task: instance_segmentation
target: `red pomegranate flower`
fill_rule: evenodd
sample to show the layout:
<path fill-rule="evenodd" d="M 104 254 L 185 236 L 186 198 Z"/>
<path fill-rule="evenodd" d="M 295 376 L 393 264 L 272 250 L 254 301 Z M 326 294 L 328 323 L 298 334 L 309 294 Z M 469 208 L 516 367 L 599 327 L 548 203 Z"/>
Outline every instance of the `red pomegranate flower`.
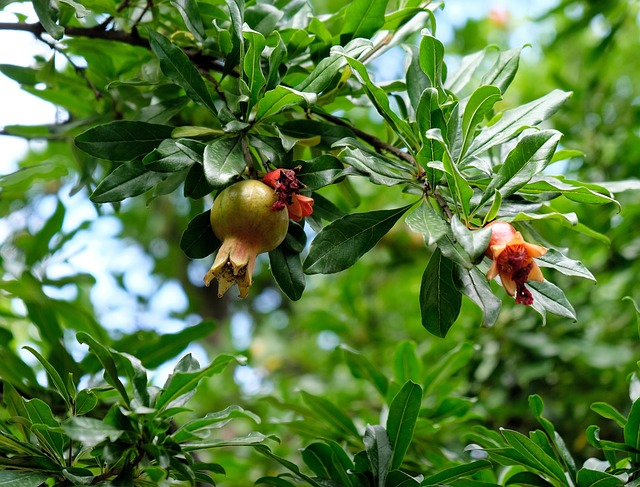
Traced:
<path fill-rule="evenodd" d="M 533 297 L 525 285 L 528 279 L 541 282 L 545 280 L 538 265 L 533 259 L 544 255 L 547 249 L 542 246 L 525 242 L 520 232 L 508 223 L 500 221 L 494 221 L 487 225 L 492 231 L 491 239 L 485 254 L 494 261 L 486 275 L 490 280 L 499 275 L 503 286 L 508 294 L 515 297 L 516 303 L 528 305 L 533 304 Z"/>
<path fill-rule="evenodd" d="M 297 222 L 303 218 L 312 214 L 314 201 L 312 198 L 305 196 L 299 194 L 299 190 L 305 186 L 297 179 L 296 170 L 290 169 L 277 169 L 268 173 L 264 176 L 263 181 L 274 189 L 278 199 L 274 204 L 272 208 L 275 212 L 286 207 L 290 218 Z"/>

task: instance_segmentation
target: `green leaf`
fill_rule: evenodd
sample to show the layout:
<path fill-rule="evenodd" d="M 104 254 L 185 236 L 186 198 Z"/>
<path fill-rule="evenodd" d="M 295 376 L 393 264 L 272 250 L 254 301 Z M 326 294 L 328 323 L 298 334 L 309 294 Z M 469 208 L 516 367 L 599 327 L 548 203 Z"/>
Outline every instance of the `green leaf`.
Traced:
<path fill-rule="evenodd" d="M 184 89 L 188 96 L 194 101 L 204 107 L 209 109 L 214 116 L 216 111 L 212 98 L 201 76 L 197 69 L 191 62 L 186 54 L 178 47 L 172 44 L 171 41 L 164 36 L 150 29 L 147 30 L 151 47 L 153 51 L 160 61 L 160 65 L 163 73 L 176 84 Z"/>
<path fill-rule="evenodd" d="M 612 198 L 605 187 L 599 186 L 597 190 L 592 189 L 594 185 L 587 186 L 579 181 L 572 181 L 560 176 L 537 176 L 519 190 L 521 193 L 530 194 L 541 194 L 558 192 L 568 199 L 581 203 L 590 204 L 604 204 L 613 203 L 620 205 L 616 200 Z"/>
<path fill-rule="evenodd" d="M 405 221 L 411 230 L 417 233 L 422 233 L 426 246 L 431 246 L 440 240 L 443 236 L 447 234 L 448 228 L 447 224 L 443 217 L 436 212 L 429 200 L 425 199 L 417 208 L 408 215 Z"/>
<path fill-rule="evenodd" d="M 291 462 L 272 453 L 268 447 L 264 445 L 255 445 L 254 449 L 260 453 L 276 461 L 292 472 L 298 477 L 302 479 L 306 482 L 313 487 L 323 487 L 323 486 L 310 477 L 301 472 L 300 471 L 297 465 Z"/>
<path fill-rule="evenodd" d="M 487 249 L 491 238 L 491 228 L 484 228 L 476 230 L 471 230 L 461 223 L 457 216 L 454 215 L 451 222 L 451 227 L 453 234 L 457 241 L 468 254 L 471 260 L 475 261 L 478 257 L 482 256 Z"/>
<path fill-rule="evenodd" d="M 420 44 L 419 59 L 420 66 L 423 71 L 431 81 L 431 86 L 437 89 L 441 94 L 442 90 L 442 78 L 444 51 L 444 45 L 439 40 L 432 36 L 427 34 L 423 34 Z"/>
<path fill-rule="evenodd" d="M 57 370 L 36 350 L 29 346 L 25 346 L 22 348 L 29 351 L 42 365 L 51 379 L 53 385 L 58 392 L 62 397 L 68 407 L 71 407 L 71 400 L 69 393 L 65 384 Z"/>
<path fill-rule="evenodd" d="M 211 211 L 210 209 L 192 218 L 182 236 L 180 242 L 180 247 L 189 258 L 195 259 L 204 258 L 212 254 L 221 246 L 221 242 L 215 235 L 211 227 L 210 216 Z"/>
<path fill-rule="evenodd" d="M 493 108 L 496 102 L 502 99 L 500 89 L 495 86 L 488 85 L 481 86 L 475 90 L 466 103 L 462 119 L 462 148 L 460 154 L 460 158 L 464 155 L 473 139 L 476 127 Z"/>
<path fill-rule="evenodd" d="M 454 263 L 442 255 L 440 249 L 436 249 L 432 256 L 423 274 L 420 291 L 420 304 L 422 320 L 422 325 L 432 334 L 439 337 L 444 337 L 457 318 L 461 307 L 461 294 L 456 287 L 453 280 Z"/>
<path fill-rule="evenodd" d="M 626 424 L 624 426 L 624 439 L 625 443 L 636 451 L 640 451 L 640 399 L 636 399 L 632 405 L 631 409 L 628 415 Z M 640 461 L 640 453 L 633 453 L 631 456 L 632 461 L 636 462 Z"/>
<path fill-rule="evenodd" d="M 364 440 L 365 450 L 372 468 L 373 476 L 378 486 L 384 486 L 391 465 L 393 452 L 387 433 L 383 427 L 378 425 L 367 425 L 365 431 Z"/>
<path fill-rule="evenodd" d="M 536 260 L 541 267 L 546 267 L 555 269 L 565 275 L 585 278 L 594 281 L 596 280 L 590 271 L 579 261 L 568 258 L 558 251 L 554 249 L 548 249 L 546 254 L 536 259 Z"/>
<path fill-rule="evenodd" d="M 276 282 L 285 295 L 293 301 L 299 300 L 304 292 L 305 284 L 305 279 L 299 252 L 295 252 L 281 246 L 269 252 L 269 258 L 271 271 Z"/>
<path fill-rule="evenodd" d="M 32 3 L 39 21 L 46 31 L 53 39 L 58 40 L 62 39 L 65 31 L 64 27 L 57 24 L 58 16 L 59 12 L 56 5 L 47 0 L 34 0 Z"/>
<path fill-rule="evenodd" d="M 386 425 L 390 446 L 393 451 L 390 469 L 396 469 L 400 468 L 407 450 L 412 440 L 422 401 L 422 390 L 421 386 L 411 381 L 407 381 L 391 402 Z"/>
<path fill-rule="evenodd" d="M 78 417 L 76 416 L 71 418 L 66 422 L 61 425 L 66 434 L 75 441 L 79 441 L 87 448 L 91 448 L 108 439 L 112 443 L 116 442 L 124 432 L 116 427 L 98 419 L 87 417 Z"/>
<path fill-rule="evenodd" d="M 419 484 L 423 486 L 434 485 L 448 485 L 453 481 L 460 478 L 472 475 L 479 471 L 493 467 L 492 466 L 491 462 L 487 460 L 478 460 L 471 463 L 448 468 L 436 474 L 426 478 Z"/>
<path fill-rule="evenodd" d="M 407 182 L 415 178 L 411 173 L 394 167 L 386 157 L 377 154 L 366 152 L 358 148 L 353 148 L 345 147 L 340 154 L 340 158 L 342 161 L 355 169 L 360 173 L 369 177 L 369 180 L 375 184 L 390 186 Z"/>
<path fill-rule="evenodd" d="M 210 430 L 222 428 L 224 426 L 234 418 L 248 418 L 259 424 L 261 419 L 253 413 L 235 405 L 231 405 L 221 411 L 209 413 L 202 417 L 190 421 L 179 428 L 176 432 L 171 435 L 173 440 L 178 443 L 200 438 L 205 439 L 211 434 Z"/>
<path fill-rule="evenodd" d="M 215 139 L 207 144 L 204 151 L 204 173 L 208 183 L 215 188 L 219 188 L 227 184 L 234 178 L 242 174 L 246 166 L 243 154 L 241 137 L 223 137 Z"/>
<path fill-rule="evenodd" d="M 538 99 L 514 109 L 505 111 L 497 122 L 483 129 L 473 141 L 464 159 L 463 164 L 474 159 L 492 147 L 503 144 L 517 136 L 523 129 L 536 125 L 549 118 L 562 106 L 572 93 L 555 90 Z"/>
<path fill-rule="evenodd" d="M 99 184 L 91 195 L 91 200 L 96 203 L 118 202 L 128 198 L 140 195 L 162 182 L 167 178 L 167 174 L 154 172 L 147 169 L 140 159 L 125 163 L 118 167 L 111 173 Z"/>
<path fill-rule="evenodd" d="M 0 484 L 4 487 L 40 487 L 49 477 L 49 475 L 45 473 L 24 471 L 20 470 L 12 471 L 14 470 L 2 470 L 0 473 Z"/>
<path fill-rule="evenodd" d="M 79 332 L 76 336 L 79 343 L 88 345 L 93 353 L 95 354 L 105 370 L 104 375 L 105 380 L 113 387 L 117 390 L 120 395 L 127 405 L 131 402 L 124 386 L 120 380 L 114 357 L 109 349 L 84 332 Z"/>
<path fill-rule="evenodd" d="M 620 478 L 605 472 L 587 469 L 588 468 L 581 468 L 577 474 L 577 484 L 581 487 L 618 487 L 626 484 Z"/>
<path fill-rule="evenodd" d="M 251 95 L 249 108 L 253 107 L 261 97 L 261 93 L 266 84 L 266 80 L 262 68 L 261 55 L 266 45 L 266 41 L 263 35 L 259 32 L 246 28 L 244 28 L 243 35 L 249 46 L 243 60 L 243 68 L 247 84 Z"/>
<path fill-rule="evenodd" d="M 314 239 L 311 244 L 308 255 L 304 263 L 304 272 L 308 274 L 329 274 L 341 271 L 350 267 L 376 244 L 393 226 L 397 221 L 411 206 L 389 210 L 381 210 L 364 213 L 346 215 L 325 227 Z"/>
<path fill-rule="evenodd" d="M 513 194 L 525 185 L 536 175 L 545 169 L 549 163 L 562 136 L 560 132 L 553 130 L 544 130 L 527 133 L 521 138 L 515 148 L 510 152 L 500 170 L 492 179 L 477 207 L 481 207 L 494 193 L 494 191 L 499 191 L 503 200 Z"/>
<path fill-rule="evenodd" d="M 505 429 L 501 429 L 502 434 L 509 444 L 526 460 L 527 464 L 532 466 L 543 473 L 555 479 L 565 486 L 569 485 L 563 469 L 558 463 L 556 459 L 551 457 L 545 453 L 543 449 L 530 439 L 524 435 L 515 431 Z"/>
<path fill-rule="evenodd" d="M 557 315 L 576 320 L 576 315 L 574 309 L 560 288 L 545 280 L 544 282 L 528 281 L 527 286 L 529 287 L 534 299 L 532 307 L 544 317 L 544 310 L 548 311 Z"/>
<path fill-rule="evenodd" d="M 468 364 L 474 355 L 474 349 L 471 343 L 467 342 L 463 342 L 443 356 L 434 357 L 426 359 L 433 362 L 424 361 L 435 364 L 427 370 L 423 379 L 424 397 L 430 397 L 431 394 L 437 393 L 438 389 L 444 381 L 451 377 L 459 370 Z"/>
<path fill-rule="evenodd" d="M 199 164 L 193 164 L 189 170 L 185 179 L 184 188 L 184 196 L 194 199 L 199 199 L 212 193 L 214 189 L 208 182 L 204 173 L 204 169 L 202 164 L 198 163 Z"/>
<path fill-rule="evenodd" d="M 529 486 L 536 487 L 553 487 L 554 484 L 551 483 L 537 475 L 531 472 L 518 472 L 513 475 L 509 477 L 505 484 L 506 485 L 515 485 L 527 487 Z"/>
<path fill-rule="evenodd" d="M 456 265 L 457 273 L 457 280 L 460 284 L 458 288 L 462 293 L 473 301 L 481 310 L 483 314 L 482 326 L 487 327 L 493 326 L 498 319 L 501 309 L 502 302 L 499 298 L 495 296 L 489 282 L 484 274 L 475 266 L 469 269 L 467 269 Z"/>
<path fill-rule="evenodd" d="M 347 487 L 351 485 L 351 481 L 346 469 L 340 462 L 335 451 L 330 445 L 316 442 L 311 444 L 302 450 L 301 455 L 306 465 L 320 478 L 333 480 Z"/>
<path fill-rule="evenodd" d="M 408 381 L 412 381 L 416 382 L 422 380 L 422 364 L 417 355 L 415 342 L 407 340 L 404 340 L 397 345 L 394 352 L 393 366 L 395 380 L 399 383 L 404 383 Z"/>
<path fill-rule="evenodd" d="M 613 406 L 605 402 L 596 402 L 591 405 L 591 409 L 598 414 L 603 417 L 615 421 L 618 426 L 625 428 L 627 422 L 627 418 L 622 414 Z"/>
<path fill-rule="evenodd" d="M 526 45 L 522 47 L 500 52 L 498 58 L 493 66 L 483 77 L 481 83 L 484 85 L 494 85 L 500 89 L 501 94 L 504 94 L 514 78 L 519 66 L 520 55 L 523 48 L 528 46 Z"/>
<path fill-rule="evenodd" d="M 37 398 L 23 401 L 25 407 L 32 425 L 31 430 L 38 438 L 42 445 L 49 453 L 52 457 L 62 463 L 64 456 L 63 449 L 65 442 L 63 435 L 58 432 L 50 431 L 49 428 L 53 429 L 57 429 L 60 425 L 58 421 L 53 415 L 52 411 L 49 405 L 43 401 Z"/>
<path fill-rule="evenodd" d="M 323 397 L 315 396 L 304 391 L 301 391 L 302 397 L 304 401 L 311 410 L 315 416 L 322 420 L 334 430 L 348 439 L 361 439 L 356 427 L 350 418 L 332 402 Z"/>
<path fill-rule="evenodd" d="M 90 390 L 84 389 L 79 391 L 75 400 L 74 405 L 75 411 L 75 415 L 80 416 L 88 413 L 94 409 L 97 405 L 98 401 L 96 394 Z"/>
<path fill-rule="evenodd" d="M 171 0 L 171 4 L 177 9 L 186 25 L 189 32 L 193 34 L 197 40 L 201 42 L 205 40 L 206 36 L 204 23 L 198 5 L 197 0 Z"/>
<path fill-rule="evenodd" d="M 75 143 L 78 148 L 95 157 L 113 161 L 131 161 L 152 151 L 164 140 L 171 137 L 173 127 L 151 123 L 119 120 L 91 128 L 76 137 Z"/>
<path fill-rule="evenodd" d="M 345 56 L 356 58 L 366 51 L 372 49 L 372 44 L 369 40 L 363 39 L 354 39 L 342 48 L 335 46 L 332 50 L 331 55 L 322 59 L 314 69 L 304 81 L 295 86 L 295 90 L 319 94 L 329 87 L 335 75 L 345 66 L 346 62 Z"/>
<path fill-rule="evenodd" d="M 266 92 L 262 98 L 257 102 L 255 119 L 255 123 L 262 121 L 287 109 L 296 106 L 303 105 L 307 106 L 315 104 L 317 97 L 315 94 L 295 90 L 286 86 L 278 85 L 273 89 Z"/>
<path fill-rule="evenodd" d="M 309 161 L 303 161 L 300 169 L 297 174 L 297 178 L 305 185 L 305 190 L 310 191 L 315 191 L 332 183 L 342 174 L 344 167 L 340 160 L 334 156 L 329 154 L 323 154 Z"/>
<path fill-rule="evenodd" d="M 362 38 L 369 39 L 384 25 L 385 21 L 384 15 L 387 6 L 388 0 L 353 0 L 347 4 L 345 15 L 345 21 L 340 32 L 340 38 L 343 43 L 355 38 Z"/>
<path fill-rule="evenodd" d="M 397 135 L 402 138 L 406 146 L 411 149 L 417 148 L 419 144 L 409 123 L 397 115 L 391 108 L 388 96 L 383 89 L 373 83 L 363 63 L 351 57 L 346 57 L 347 62 L 362 85 L 365 92 L 372 103 L 380 115 L 386 120 Z"/>
<path fill-rule="evenodd" d="M 443 86 L 448 90 L 458 95 L 467 85 L 471 80 L 474 74 L 487 56 L 489 49 L 495 49 L 494 45 L 488 47 L 480 51 L 463 56 L 458 67 L 455 72 L 449 73 Z M 482 82 L 483 85 L 494 84 Z"/>
<path fill-rule="evenodd" d="M 343 350 L 345 361 L 351 372 L 354 377 L 364 379 L 370 382 L 378 391 L 382 397 L 386 397 L 389 385 L 389 381 L 385 375 L 363 355 L 356 351 L 351 349 L 345 345 L 341 345 L 341 349 Z"/>
<path fill-rule="evenodd" d="M 205 145 L 199 142 L 186 139 L 165 139 L 158 147 L 144 157 L 143 163 L 149 170 L 157 172 L 178 172 L 189 168 L 196 163 L 202 163 L 202 156 Z"/>
<path fill-rule="evenodd" d="M 229 363 L 234 362 L 242 364 L 245 360 L 232 355 L 225 354 L 221 354 L 214 359 L 209 366 L 199 369 L 185 371 L 181 370 L 181 364 L 179 363 L 174 371 L 169 377 L 158 397 L 155 406 L 159 410 L 183 405 L 193 394 L 197 385 L 202 379 L 219 373 L 223 371 Z"/>

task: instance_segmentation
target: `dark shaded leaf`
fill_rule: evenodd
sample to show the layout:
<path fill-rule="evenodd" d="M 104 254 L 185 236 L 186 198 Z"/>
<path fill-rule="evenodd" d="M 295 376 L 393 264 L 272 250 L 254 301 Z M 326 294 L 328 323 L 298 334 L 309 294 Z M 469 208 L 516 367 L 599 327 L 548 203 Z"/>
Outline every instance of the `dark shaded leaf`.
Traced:
<path fill-rule="evenodd" d="M 193 259 L 203 258 L 212 254 L 220 247 L 222 242 L 216 237 L 212 229 L 210 219 L 211 210 L 207 210 L 193 218 L 189 223 L 182 236 L 180 242 L 180 247 L 187 256 Z"/>
<path fill-rule="evenodd" d="M 386 424 L 388 437 L 392 451 L 391 469 L 396 469 L 400 468 L 407 450 L 412 441 L 416 422 L 420 411 L 422 400 L 422 390 L 421 386 L 411 381 L 407 381 L 391 402 L 389 409 L 389 413 Z"/>
<path fill-rule="evenodd" d="M 338 272 L 351 266 L 377 243 L 393 226 L 396 222 L 411 206 L 407 206 L 391 210 L 381 210 L 364 213 L 347 215 L 333 222 L 323 229 L 313 240 L 307 257 L 304 263 L 304 271 L 308 274 L 322 273 L 327 274 Z"/>
<path fill-rule="evenodd" d="M 423 486 L 432 485 L 447 485 L 452 481 L 464 477 L 472 475 L 477 472 L 486 469 L 491 468 L 492 464 L 487 460 L 478 460 L 471 463 L 448 468 L 432 476 L 426 478 L 419 484 Z"/>
<path fill-rule="evenodd" d="M 277 248 L 269 252 L 269 258 L 271 271 L 276 282 L 285 295 L 293 301 L 299 300 L 304 292 L 305 284 L 305 279 L 301 261 L 300 254 L 290 250 L 282 245 Z"/>
<path fill-rule="evenodd" d="M 388 0 L 352 0 L 348 5 L 345 12 L 345 21 L 340 32 L 340 38 L 343 43 L 355 38 L 369 38 L 381 28 L 385 22 L 384 16 Z"/>
<path fill-rule="evenodd" d="M 140 195 L 157 185 L 167 178 L 168 174 L 154 172 L 147 169 L 140 159 L 125 163 L 118 167 L 111 173 L 99 184 L 91 195 L 91 201 L 98 203 L 117 202 L 132 197 Z"/>
<path fill-rule="evenodd" d="M 387 433 L 383 427 L 378 425 L 367 425 L 365 430 L 364 441 L 365 448 L 372 470 L 376 485 L 384 486 L 387 475 L 391 465 L 393 452 Z"/>
<path fill-rule="evenodd" d="M 439 337 L 444 337 L 457 318 L 461 308 L 461 294 L 456 287 L 453 280 L 454 265 L 452 261 L 442 255 L 440 249 L 436 249 L 431 258 L 422 278 L 420 293 L 420 303 L 423 326 L 432 334 Z"/>
<path fill-rule="evenodd" d="M 469 269 L 456 266 L 457 272 L 457 280 L 460 284 L 458 288 L 461 292 L 469 298 L 482 310 L 483 316 L 482 326 L 491 327 L 497 320 L 501 310 L 502 301 L 494 294 L 489 282 L 484 274 L 475 266 Z"/>

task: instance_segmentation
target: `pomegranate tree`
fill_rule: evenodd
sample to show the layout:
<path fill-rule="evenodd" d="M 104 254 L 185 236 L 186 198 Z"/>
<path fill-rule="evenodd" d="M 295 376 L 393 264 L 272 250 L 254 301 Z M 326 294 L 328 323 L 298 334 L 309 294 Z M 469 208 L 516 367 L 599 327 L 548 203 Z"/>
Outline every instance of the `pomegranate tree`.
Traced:
<path fill-rule="evenodd" d="M 241 298 L 245 298 L 250 288 L 257 255 L 274 249 L 279 246 L 287 234 L 289 218 L 283 207 L 274 211 L 273 207 L 278 198 L 273 189 L 258 180 L 244 180 L 228 187 L 221 192 L 215 200 L 211 212 L 211 224 L 214 234 L 223 242 L 212 266 L 203 279 L 208 287 L 213 279 L 218 280 L 218 296 L 221 297 L 235 282 L 238 286 Z"/>

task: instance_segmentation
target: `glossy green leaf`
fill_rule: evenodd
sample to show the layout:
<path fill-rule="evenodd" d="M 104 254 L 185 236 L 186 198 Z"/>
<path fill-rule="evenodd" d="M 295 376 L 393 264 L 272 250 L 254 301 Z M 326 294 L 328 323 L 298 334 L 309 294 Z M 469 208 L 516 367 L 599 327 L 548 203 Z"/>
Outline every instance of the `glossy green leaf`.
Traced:
<path fill-rule="evenodd" d="M 509 154 L 498 172 L 491 181 L 477 207 L 483 204 L 493 195 L 495 191 L 499 191 L 503 200 L 513 194 L 525 185 L 536 175 L 545 169 L 551 160 L 562 134 L 554 130 L 531 131 L 521 138 L 516 146 Z"/>
<path fill-rule="evenodd" d="M 179 443 L 190 440 L 200 438 L 204 439 L 210 435 L 212 429 L 217 429 L 221 428 L 234 418 L 248 418 L 257 423 L 260 423 L 260 418 L 253 413 L 235 405 L 231 405 L 221 411 L 212 412 L 188 422 L 180 427 L 176 432 L 171 435 L 173 440 Z"/>
<path fill-rule="evenodd" d="M 342 345 L 341 348 L 343 352 L 345 360 L 351 372 L 354 377 L 364 379 L 370 382 L 378 391 L 382 397 L 386 397 L 389 386 L 389 381 L 385 375 L 368 359 L 360 353 L 347 347 L 346 345 Z"/>
<path fill-rule="evenodd" d="M 445 469 L 438 473 L 424 479 L 420 485 L 424 486 L 433 485 L 448 485 L 453 481 L 460 478 L 472 475 L 479 471 L 493 467 L 490 461 L 484 460 L 478 460 L 473 462 Z"/>
<path fill-rule="evenodd" d="M 303 161 L 300 169 L 297 174 L 298 179 L 304 184 L 307 191 L 315 191 L 332 183 L 342 174 L 344 167 L 340 160 L 334 156 L 329 154 L 324 154 L 309 161 Z"/>
<path fill-rule="evenodd" d="M 539 265 L 539 266 L 552 268 L 560 272 L 565 275 L 584 278 L 594 281 L 596 280 L 592 273 L 579 261 L 568 258 L 558 251 L 554 249 L 548 249 L 546 254 L 536 259 Z"/>
<path fill-rule="evenodd" d="M 84 389 L 79 391 L 74 402 L 75 416 L 81 416 L 86 414 L 93 410 L 97 406 L 98 400 L 96 394 L 90 390 Z"/>
<path fill-rule="evenodd" d="M 489 51 L 495 47 L 489 46 L 488 47 L 480 51 L 469 54 L 462 57 L 460 64 L 454 72 L 448 74 L 446 81 L 444 83 L 444 87 L 455 94 L 459 94 L 468 84 L 471 80 L 474 74 L 481 65 L 487 56 Z M 485 85 L 494 84 L 494 83 L 484 82 L 481 84 Z"/>
<path fill-rule="evenodd" d="M 90 129 L 77 136 L 75 140 L 76 146 L 94 157 L 114 161 L 131 161 L 150 152 L 158 146 L 164 139 L 171 138 L 173 128 L 169 126 L 149 123 L 120 120 L 97 126 Z"/>
<path fill-rule="evenodd" d="M 299 300 L 302 296 L 305 286 L 305 279 L 300 254 L 290 250 L 281 245 L 277 248 L 269 252 L 269 258 L 271 271 L 274 278 L 279 287 L 286 296 L 293 301 Z"/>
<path fill-rule="evenodd" d="M 415 232 L 423 235 L 426 245 L 430 246 L 439 241 L 448 231 L 447 223 L 441 215 L 437 213 L 428 200 L 424 200 L 420 205 L 415 208 L 407 217 L 405 221 L 411 230 Z"/>
<path fill-rule="evenodd" d="M 298 91 L 285 86 L 280 85 L 267 92 L 259 100 L 256 107 L 255 123 L 256 123 L 275 115 L 291 107 L 302 105 L 306 106 L 314 104 L 317 99 L 315 94 L 302 91 Z"/>
<path fill-rule="evenodd" d="M 200 199 L 212 193 L 214 189 L 208 182 L 204 173 L 204 169 L 202 164 L 198 163 L 192 165 L 185 179 L 184 186 L 184 196 L 194 199 Z"/>
<path fill-rule="evenodd" d="M 272 453 L 272 451 L 265 445 L 257 445 L 253 448 L 263 455 L 276 461 L 292 472 L 298 477 L 302 479 L 306 482 L 313 487 L 324 487 L 317 482 L 312 478 L 306 475 L 300 471 L 297 465 L 287 460 Z"/>
<path fill-rule="evenodd" d="M 151 171 L 146 168 L 140 159 L 125 163 L 118 167 L 111 173 L 99 184 L 91 195 L 91 200 L 96 203 L 100 203 L 117 202 L 122 200 L 140 195 L 159 184 L 167 178 L 167 174 Z"/>
<path fill-rule="evenodd" d="M 538 99 L 510 110 L 503 112 L 499 120 L 493 124 L 483 129 L 471 144 L 463 162 L 471 161 L 492 147 L 502 144 L 514 138 L 525 128 L 537 125 L 552 116 L 570 97 L 572 93 L 555 90 Z"/>
<path fill-rule="evenodd" d="M 192 219 L 183 233 L 180 242 L 180 247 L 187 256 L 193 259 L 203 258 L 208 256 L 215 252 L 220 247 L 221 242 L 214 234 L 211 226 L 210 217 L 211 210 L 207 210 Z"/>
<path fill-rule="evenodd" d="M 540 446 L 524 435 L 515 431 L 505 429 L 501 429 L 502 434 L 510 445 L 521 455 L 526 459 L 527 463 L 547 475 L 560 482 L 561 485 L 569 485 L 563 469 L 558 463 L 556 459 L 551 457 L 544 452 Z"/>
<path fill-rule="evenodd" d="M 542 315 L 544 320 L 544 310 L 557 315 L 576 320 L 576 316 L 574 308 L 567 299 L 562 290 L 558 287 L 550 282 L 545 280 L 544 282 L 528 281 L 527 284 L 534 299 L 532 307 Z"/>
<path fill-rule="evenodd" d="M 411 381 L 407 381 L 402 388 L 393 399 L 389 407 L 389 414 L 387 420 L 386 427 L 388 438 L 392 451 L 391 469 L 395 469 L 400 468 L 407 450 L 412 441 L 415 427 L 421 407 L 422 399 L 422 390 L 421 386 Z"/>
<path fill-rule="evenodd" d="M 416 343 L 408 340 L 404 340 L 397 345 L 394 352 L 393 365 L 394 375 L 396 382 L 403 384 L 409 381 L 419 382 L 422 378 L 422 365 L 416 351 Z"/>
<path fill-rule="evenodd" d="M 599 191 L 594 190 L 582 183 L 575 181 L 568 180 L 561 176 L 540 176 L 532 178 L 529 183 L 522 187 L 519 191 L 526 194 L 541 194 L 558 192 L 567 198 L 578 203 L 593 204 L 604 204 L 613 203 L 618 204 L 610 195 L 605 187 L 600 187 Z"/>
<path fill-rule="evenodd" d="M 608 473 L 600 471 L 583 468 L 577 472 L 577 484 L 581 487 L 618 487 L 626 484 L 620 479 L 620 478 Z"/>
<path fill-rule="evenodd" d="M 54 417 L 50 406 L 39 398 L 34 398 L 23 402 L 32 425 L 31 430 L 38 438 L 42 445 L 51 456 L 59 461 L 63 460 L 63 448 L 66 441 L 61 433 L 48 429 L 57 429 L 60 425 L 57 419 Z"/>
<path fill-rule="evenodd" d="M 183 405 L 195 392 L 195 388 L 202 379 L 220 373 L 232 362 L 243 364 L 245 360 L 229 354 L 220 354 L 206 367 L 193 369 L 185 371 L 181 370 L 181 364 L 179 363 L 174 371 L 167 380 L 155 403 L 155 407 L 160 410 Z"/>
<path fill-rule="evenodd" d="M 442 91 L 444 47 L 441 41 L 432 36 L 427 34 L 423 34 L 420 44 L 419 59 L 420 66 L 423 71 L 431 81 L 431 86 L 435 88 L 440 92 Z"/>
<path fill-rule="evenodd" d="M 179 86 L 183 88 L 189 97 L 194 101 L 204 107 L 209 109 L 212 114 L 216 114 L 217 112 L 210 94 L 200 74 L 188 57 L 182 50 L 161 34 L 149 29 L 148 34 L 151 47 L 160 62 L 161 69 L 166 76 Z"/>
<path fill-rule="evenodd" d="M 464 155 L 473 139 L 476 128 L 493 108 L 494 104 L 502 99 L 501 93 L 499 87 L 488 85 L 478 87 L 469 98 L 465 105 L 462 120 L 462 148 L 460 154 L 460 158 Z"/>
<path fill-rule="evenodd" d="M 252 107 L 257 102 L 266 83 L 266 79 L 262 70 L 262 64 L 261 59 L 262 53 L 266 45 L 266 41 L 263 35 L 259 32 L 245 28 L 243 34 L 246 41 L 249 41 L 243 61 L 243 68 L 246 80 L 251 96 L 249 106 Z"/>
<path fill-rule="evenodd" d="M 196 163 L 202 163 L 202 156 L 205 145 L 199 142 L 186 139 L 164 139 L 159 146 L 143 158 L 143 163 L 149 170 L 157 172 L 178 172 L 189 168 Z"/>
<path fill-rule="evenodd" d="M 494 293 L 486 277 L 478 268 L 474 266 L 470 269 L 465 269 L 461 267 L 457 267 L 457 281 L 460 283 L 459 288 L 460 292 L 469 298 L 481 309 L 483 316 L 482 326 L 489 327 L 493 326 L 497 320 L 501 310 L 502 302 Z"/>
<path fill-rule="evenodd" d="M 333 480 L 347 487 L 351 485 L 351 481 L 346 469 L 339 461 L 334 449 L 327 444 L 315 442 L 309 445 L 301 451 L 301 455 L 306 465 L 320 478 Z"/>
<path fill-rule="evenodd" d="M 517 485 L 526 487 L 530 486 L 533 487 L 553 487 L 554 484 L 551 483 L 539 476 L 531 472 L 525 472 L 518 472 L 508 478 L 505 485 Z"/>
<path fill-rule="evenodd" d="M 484 228 L 475 230 L 471 230 L 461 223 L 455 214 L 451 222 L 451 227 L 453 234 L 457 241 L 468 254 L 471 260 L 475 260 L 482 255 L 488 247 L 491 236 L 491 228 Z"/>
<path fill-rule="evenodd" d="M 441 250 L 437 249 L 432 255 L 423 275 L 420 290 L 420 304 L 422 320 L 422 325 L 432 334 L 439 337 L 445 337 L 448 331 L 458 317 L 461 306 L 461 294 L 456 287 L 453 279 L 454 265 L 452 261 L 442 255 Z"/>
<path fill-rule="evenodd" d="M 345 147 L 340 154 L 340 159 L 345 163 L 352 167 L 362 174 L 368 176 L 370 181 L 376 184 L 390 186 L 405 183 L 413 179 L 413 175 L 402 170 L 396 168 L 384 157 L 380 155 L 363 151 L 358 148 Z"/>
<path fill-rule="evenodd" d="M 381 28 L 385 22 L 384 14 L 387 6 L 388 0 L 353 0 L 347 4 L 345 15 L 345 21 L 340 32 L 341 41 L 345 42 L 355 38 L 369 38 Z"/>
<path fill-rule="evenodd" d="M 308 274 L 330 274 L 349 268 L 354 264 L 367 252 L 390 230 L 397 221 L 411 206 L 407 206 L 391 210 L 379 210 L 366 213 L 359 213 L 347 215 L 333 222 L 324 228 L 314 239 L 311 244 L 308 255 L 304 263 L 304 272 Z"/>
<path fill-rule="evenodd" d="M 49 478 L 49 474 L 38 472 L 33 472 L 18 470 L 2 470 L 0 473 L 0 485 L 7 487 L 40 487 Z"/>
<path fill-rule="evenodd" d="M 504 94 L 514 78 L 518 69 L 520 56 L 522 49 L 527 46 L 522 47 L 500 52 L 496 61 L 490 70 L 483 76 L 481 83 L 487 85 L 493 85 L 499 88 L 501 93 Z"/>
<path fill-rule="evenodd" d="M 388 435 L 384 428 L 378 425 L 367 425 L 365 431 L 364 440 L 365 450 L 372 468 L 372 473 L 377 485 L 384 486 L 387 475 L 391 465 L 393 452 Z"/>
<path fill-rule="evenodd" d="M 246 167 L 242 148 L 241 137 L 222 137 L 209 142 L 205 148 L 203 165 L 204 167 L 204 173 L 208 183 L 215 188 L 220 188 L 242 173 Z"/>
<path fill-rule="evenodd" d="M 370 40 L 360 39 L 354 39 L 342 48 L 334 47 L 329 57 L 322 59 L 305 80 L 294 87 L 296 90 L 311 93 L 320 93 L 330 86 L 330 84 L 334 77 L 346 64 L 345 56 L 356 58 L 366 51 L 371 50 L 372 46 Z"/>

